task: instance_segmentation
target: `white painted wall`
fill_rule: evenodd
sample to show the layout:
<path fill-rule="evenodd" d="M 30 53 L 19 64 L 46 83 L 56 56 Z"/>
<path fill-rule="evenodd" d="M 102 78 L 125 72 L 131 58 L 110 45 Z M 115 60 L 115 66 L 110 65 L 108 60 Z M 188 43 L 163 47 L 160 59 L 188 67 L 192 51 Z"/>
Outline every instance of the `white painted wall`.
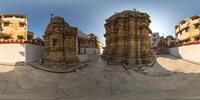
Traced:
<path fill-rule="evenodd" d="M 44 46 L 42 46 L 31 44 L 25 44 L 26 48 L 26 61 L 24 62 L 31 62 L 39 60 L 41 60 L 39 59 L 44 57 L 44 50 L 45 50 Z"/>
<path fill-rule="evenodd" d="M 86 53 L 89 54 L 95 54 L 96 51 L 96 54 L 102 54 L 103 50 L 102 50 L 98 48 L 86 48 Z M 80 53 L 83 54 L 84 52 L 84 48 L 80 47 Z"/>
<path fill-rule="evenodd" d="M 196 62 L 200 62 L 200 44 L 196 44 L 196 45 L 180 46 L 180 47 L 169 48 L 169 54 L 174 55 L 174 56 L 182 58 L 188 60 Z"/>
<path fill-rule="evenodd" d="M 42 46 L 31 44 L 0 44 L 0 62 L 3 63 L 9 63 L 26 62 L 32 62 L 38 60 L 44 56 L 44 46 Z"/>
<path fill-rule="evenodd" d="M 25 45 L 23 44 L 0 44 L 0 62 L 7 63 L 12 63 L 21 62 L 25 62 Z"/>

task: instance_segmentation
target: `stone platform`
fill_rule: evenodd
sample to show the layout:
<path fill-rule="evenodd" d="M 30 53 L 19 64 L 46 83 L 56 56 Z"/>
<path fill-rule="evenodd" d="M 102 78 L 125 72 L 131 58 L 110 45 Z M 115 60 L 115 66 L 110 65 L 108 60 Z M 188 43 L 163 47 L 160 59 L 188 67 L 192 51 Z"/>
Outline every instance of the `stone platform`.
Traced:
<path fill-rule="evenodd" d="M 196 64 L 174 57 L 170 55 L 159 55 L 155 63 L 152 67 L 143 67 L 140 69 L 135 69 L 135 68 L 126 70 L 120 65 L 107 65 L 107 63 L 103 61 L 99 55 L 90 55 L 89 58 L 91 61 L 85 63 L 89 66 L 79 69 L 74 72 L 68 73 L 53 73 L 44 71 L 33 67 L 29 65 L 14 65 L 0 64 L 0 99 L 3 100 L 7 99 L 12 100 L 67 100 L 121 100 L 200 100 L 200 79 L 199 81 L 200 73 L 200 65 Z"/>
<path fill-rule="evenodd" d="M 29 65 L 37 69 L 38 69 L 49 72 L 58 73 L 64 73 L 75 72 L 77 68 L 78 69 L 79 69 L 87 66 L 88 65 L 84 63 L 80 63 L 78 66 L 69 68 L 64 70 L 63 69 L 61 70 L 57 69 L 57 70 L 44 67 L 43 64 L 42 66 L 38 60 L 37 62 L 29 63 Z"/>

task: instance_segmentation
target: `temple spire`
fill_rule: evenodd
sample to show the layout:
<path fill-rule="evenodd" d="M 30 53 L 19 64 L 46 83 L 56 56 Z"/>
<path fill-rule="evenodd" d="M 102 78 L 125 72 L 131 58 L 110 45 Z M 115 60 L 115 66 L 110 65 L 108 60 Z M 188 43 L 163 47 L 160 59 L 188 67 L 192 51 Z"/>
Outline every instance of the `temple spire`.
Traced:
<path fill-rule="evenodd" d="M 53 14 L 51 13 L 50 15 L 52 20 L 52 18 Z"/>

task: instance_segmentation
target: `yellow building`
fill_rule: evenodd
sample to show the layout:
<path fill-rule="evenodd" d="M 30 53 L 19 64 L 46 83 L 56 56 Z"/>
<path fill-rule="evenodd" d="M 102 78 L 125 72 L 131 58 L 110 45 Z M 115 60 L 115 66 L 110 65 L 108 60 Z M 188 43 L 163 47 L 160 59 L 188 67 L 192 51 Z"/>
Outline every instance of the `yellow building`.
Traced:
<path fill-rule="evenodd" d="M 0 40 L 26 40 L 28 39 L 27 34 L 27 17 L 26 15 L 16 14 L 3 14 L 1 15 L 0 16 Z"/>
<path fill-rule="evenodd" d="M 178 23 L 175 27 L 175 34 L 176 38 L 177 38 L 182 42 L 191 42 L 200 40 L 200 15 L 195 15 L 197 16 L 193 16 L 185 19 Z"/>
<path fill-rule="evenodd" d="M 27 33 L 27 40 L 33 40 L 34 38 L 34 33 L 29 31 Z"/>
<path fill-rule="evenodd" d="M 98 48 L 103 49 L 103 43 L 100 41 L 96 41 L 98 42 L 97 45 L 98 43 Z"/>

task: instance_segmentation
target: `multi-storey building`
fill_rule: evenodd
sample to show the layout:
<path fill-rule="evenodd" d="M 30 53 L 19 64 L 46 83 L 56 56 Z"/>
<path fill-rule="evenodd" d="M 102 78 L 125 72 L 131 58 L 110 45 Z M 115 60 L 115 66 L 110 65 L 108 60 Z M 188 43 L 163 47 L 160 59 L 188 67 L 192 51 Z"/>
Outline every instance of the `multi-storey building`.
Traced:
<path fill-rule="evenodd" d="M 87 39 L 86 46 L 86 47 L 91 48 L 96 48 L 97 44 L 96 43 L 96 36 L 92 33 L 88 35 L 87 34 L 88 41 Z"/>
<path fill-rule="evenodd" d="M 99 49 L 103 49 L 103 42 L 102 42 L 99 40 L 98 39 L 97 44 Z"/>
<path fill-rule="evenodd" d="M 86 37 L 85 41 L 80 41 L 80 45 L 82 47 L 86 46 L 87 48 L 100 48 L 100 46 L 101 44 L 99 44 L 100 42 L 98 38 L 96 35 L 94 35 L 92 32 L 91 34 L 87 35 L 83 33 L 82 34 L 86 35 L 85 37 Z M 79 36 L 80 39 L 83 37 Z M 81 32 L 80 32 L 81 33 Z"/>
<path fill-rule="evenodd" d="M 97 36 L 92 33 L 88 35 L 87 35 L 80 30 L 78 30 L 78 51 L 79 55 L 81 53 L 83 53 L 83 49 L 80 48 L 84 48 L 84 52 L 85 54 L 88 53 L 88 54 L 99 53 L 101 54 L 103 50 L 102 51 L 103 45 L 103 43 L 99 40 L 98 36 Z"/>
<path fill-rule="evenodd" d="M 154 32 L 156 33 L 151 33 L 150 40 L 150 47 L 153 48 L 157 48 L 159 42 L 161 38 L 160 37 L 158 32 Z"/>
<path fill-rule="evenodd" d="M 27 17 L 26 15 L 16 14 L 3 14 L 1 15 L 0 16 L 0 40 L 26 40 L 28 39 L 27 30 Z"/>
<path fill-rule="evenodd" d="M 27 33 L 27 40 L 33 40 L 34 38 L 34 33 L 29 31 Z"/>
<path fill-rule="evenodd" d="M 200 15 L 195 15 L 197 16 L 193 16 L 185 19 L 178 23 L 175 27 L 175 34 L 176 38 L 177 38 L 182 42 L 187 42 L 191 41 L 189 42 L 198 41 L 200 38 Z"/>

